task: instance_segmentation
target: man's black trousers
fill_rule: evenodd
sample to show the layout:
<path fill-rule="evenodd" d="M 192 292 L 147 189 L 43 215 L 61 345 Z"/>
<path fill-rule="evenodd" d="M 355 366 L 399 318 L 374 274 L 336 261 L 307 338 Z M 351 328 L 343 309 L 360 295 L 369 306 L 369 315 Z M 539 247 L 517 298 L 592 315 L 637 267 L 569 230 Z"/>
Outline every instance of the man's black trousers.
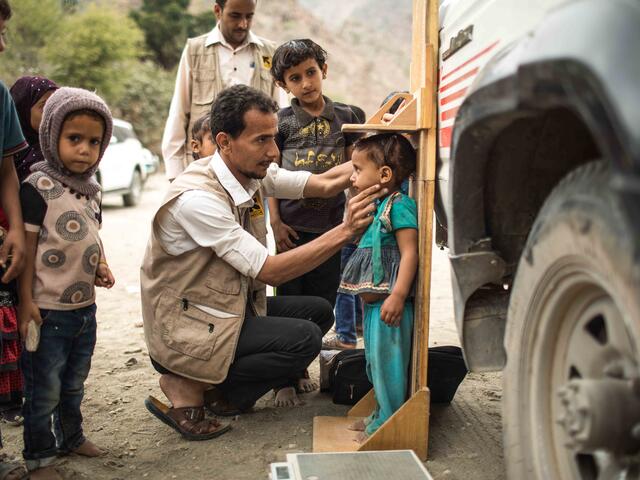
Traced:
<path fill-rule="evenodd" d="M 302 375 L 304 371 L 320 352 L 323 335 L 330 329 L 334 322 L 332 305 L 323 298 L 304 296 L 267 297 L 267 316 L 260 317 L 250 316 L 245 318 L 239 338 L 234 360 L 230 367 L 226 380 L 216 386 L 231 404 L 243 410 L 251 407 L 261 397 L 271 389 L 295 385 Z M 163 374 L 171 373 L 152 359 L 152 363 L 156 370 Z"/>

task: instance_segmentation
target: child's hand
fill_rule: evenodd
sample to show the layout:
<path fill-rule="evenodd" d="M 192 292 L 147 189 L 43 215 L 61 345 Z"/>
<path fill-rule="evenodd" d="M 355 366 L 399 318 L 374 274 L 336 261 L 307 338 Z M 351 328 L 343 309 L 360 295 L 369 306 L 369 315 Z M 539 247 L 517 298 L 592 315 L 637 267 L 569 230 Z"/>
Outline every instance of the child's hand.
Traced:
<path fill-rule="evenodd" d="M 104 262 L 100 262 L 96 271 L 95 284 L 98 287 L 103 287 L 109 289 L 113 287 L 115 283 L 114 277 L 108 265 Z"/>
<path fill-rule="evenodd" d="M 271 223 L 274 234 L 274 238 L 276 243 L 276 247 L 278 252 L 284 252 L 292 249 L 297 246 L 292 240 L 292 238 L 298 241 L 299 237 L 298 234 L 288 225 L 281 221 L 277 221 Z"/>
<path fill-rule="evenodd" d="M 36 322 L 36 324 L 41 325 L 43 321 L 40 314 L 40 310 L 33 301 L 21 301 L 17 311 L 18 315 L 18 324 L 20 336 L 23 340 L 26 339 L 28 326 L 29 322 L 32 320 Z"/>
<path fill-rule="evenodd" d="M 381 309 L 381 319 L 388 325 L 394 327 L 399 327 L 402 318 L 404 308 L 405 298 L 403 298 L 399 295 L 392 293 L 384 300 Z"/>
<path fill-rule="evenodd" d="M 24 265 L 25 253 L 25 240 L 24 235 L 21 229 L 14 228 L 8 232 L 0 249 L 0 265 L 7 267 L 6 271 L 0 280 L 4 283 L 8 283 L 19 275 L 22 271 Z M 10 259 L 9 265 L 7 265 L 7 260 Z"/>

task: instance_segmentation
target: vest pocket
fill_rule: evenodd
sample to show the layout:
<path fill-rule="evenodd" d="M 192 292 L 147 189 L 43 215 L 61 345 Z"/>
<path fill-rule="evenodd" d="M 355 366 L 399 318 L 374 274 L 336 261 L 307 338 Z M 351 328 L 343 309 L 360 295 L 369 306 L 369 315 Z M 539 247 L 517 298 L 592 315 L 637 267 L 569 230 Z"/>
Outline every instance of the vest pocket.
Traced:
<path fill-rule="evenodd" d="M 202 70 L 194 70 L 192 73 L 193 77 L 192 88 L 192 103 L 200 105 L 208 105 L 212 103 L 215 95 L 215 87 L 216 69 L 204 69 Z"/>
<path fill-rule="evenodd" d="M 268 96 L 272 97 L 274 86 L 274 81 L 269 69 L 262 68 L 260 72 L 260 90 L 267 94 Z"/>
<path fill-rule="evenodd" d="M 239 295 L 241 286 L 240 273 L 223 260 L 218 260 L 214 261 L 207 274 L 205 285 L 206 287 L 219 293 L 230 295 Z"/>
<path fill-rule="evenodd" d="M 217 340 L 220 320 L 208 314 L 189 304 L 188 300 L 173 297 L 169 299 L 174 304 L 162 317 L 162 338 L 167 347 L 185 355 L 198 359 L 206 361 L 210 359 Z"/>

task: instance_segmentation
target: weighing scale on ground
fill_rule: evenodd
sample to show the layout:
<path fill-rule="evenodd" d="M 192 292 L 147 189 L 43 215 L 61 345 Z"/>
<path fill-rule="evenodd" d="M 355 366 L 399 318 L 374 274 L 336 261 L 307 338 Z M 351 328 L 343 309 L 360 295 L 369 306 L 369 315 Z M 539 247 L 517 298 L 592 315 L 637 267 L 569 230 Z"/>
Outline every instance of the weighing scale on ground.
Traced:
<path fill-rule="evenodd" d="M 360 452 L 324 453 L 307 453 L 287 454 L 287 462 L 271 464 L 270 480 L 388 480 L 392 478 L 404 480 L 433 480 L 414 451 L 408 450 L 399 450 L 397 451 Z"/>

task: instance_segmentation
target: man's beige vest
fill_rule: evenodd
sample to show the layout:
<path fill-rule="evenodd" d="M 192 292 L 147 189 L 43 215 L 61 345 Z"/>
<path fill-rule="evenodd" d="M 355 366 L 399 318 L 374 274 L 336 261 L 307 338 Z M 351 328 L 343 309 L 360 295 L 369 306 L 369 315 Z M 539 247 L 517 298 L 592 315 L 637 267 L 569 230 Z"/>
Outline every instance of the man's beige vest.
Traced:
<path fill-rule="evenodd" d="M 192 163 L 171 185 L 163 203 L 153 219 L 152 229 L 141 270 L 141 295 L 145 337 L 151 358 L 172 372 L 192 379 L 214 384 L 220 383 L 226 378 L 229 366 L 233 360 L 242 324 L 248 309 L 253 310 L 252 314 L 266 315 L 266 289 L 264 284 L 243 275 L 215 254 L 211 248 L 198 247 L 177 256 L 170 255 L 162 247 L 158 237 L 158 216 L 185 191 L 200 190 L 213 193 L 230 206 L 237 221 L 262 244 L 266 245 L 266 227 L 262 197 L 259 191 L 254 198 L 255 204 L 252 208 L 237 208 L 209 165 L 210 157 Z M 216 310 L 217 314 L 207 313 L 194 305 L 200 305 Z"/>
<path fill-rule="evenodd" d="M 211 105 L 216 97 L 224 88 L 219 68 L 217 49 L 215 45 L 205 46 L 208 34 L 187 40 L 188 60 L 192 75 L 192 90 L 191 103 L 186 145 L 187 151 L 187 162 L 193 159 L 190 140 L 193 125 L 201 116 L 210 111 Z M 270 73 L 272 57 L 275 50 L 275 43 L 258 36 L 263 45 L 252 43 L 248 46 L 254 51 L 255 70 L 250 86 L 263 92 L 272 98 L 276 99 L 277 87 Z"/>

